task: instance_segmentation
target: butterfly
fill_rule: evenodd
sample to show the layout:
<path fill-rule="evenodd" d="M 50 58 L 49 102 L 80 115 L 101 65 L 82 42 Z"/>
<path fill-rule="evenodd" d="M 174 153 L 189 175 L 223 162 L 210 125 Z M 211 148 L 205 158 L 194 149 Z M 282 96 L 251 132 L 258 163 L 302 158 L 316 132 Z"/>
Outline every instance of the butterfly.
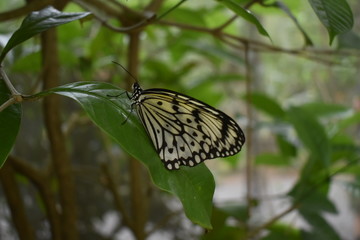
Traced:
<path fill-rule="evenodd" d="M 131 107 L 135 106 L 138 115 L 166 169 L 171 170 L 179 169 L 181 165 L 193 167 L 201 163 L 205 160 L 220 157 L 225 157 L 233 155 L 240 151 L 245 142 L 245 137 L 243 132 L 239 126 L 234 120 L 224 113 L 199 100 L 177 92 L 165 89 L 156 88 L 143 90 L 136 81 L 133 85 L 133 93 L 129 97 L 132 102 Z"/>

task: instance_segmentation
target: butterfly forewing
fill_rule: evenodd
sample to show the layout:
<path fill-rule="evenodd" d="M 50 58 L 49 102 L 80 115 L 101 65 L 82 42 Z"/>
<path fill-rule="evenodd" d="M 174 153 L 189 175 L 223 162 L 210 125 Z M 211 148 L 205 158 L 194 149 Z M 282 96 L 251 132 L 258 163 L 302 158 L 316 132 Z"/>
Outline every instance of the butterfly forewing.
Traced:
<path fill-rule="evenodd" d="M 166 168 L 170 170 L 179 169 L 179 165 L 194 166 L 208 159 L 212 159 L 218 157 L 224 157 L 233 155 L 240 151 L 245 141 L 244 134 L 236 122 L 224 113 L 200 101 L 188 96 L 179 93 L 164 89 L 154 89 L 142 90 L 136 82 L 134 85 L 134 92 L 131 98 L 137 107 L 137 112 L 160 157 Z"/>

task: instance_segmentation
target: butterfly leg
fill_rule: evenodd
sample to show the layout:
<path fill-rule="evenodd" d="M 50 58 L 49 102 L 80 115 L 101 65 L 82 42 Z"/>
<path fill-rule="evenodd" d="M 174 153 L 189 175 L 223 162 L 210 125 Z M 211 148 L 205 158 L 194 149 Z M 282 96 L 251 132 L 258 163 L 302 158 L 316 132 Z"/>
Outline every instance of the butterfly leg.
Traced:
<path fill-rule="evenodd" d="M 110 98 L 117 98 L 124 94 L 125 92 L 127 96 L 130 100 L 130 97 L 127 91 L 125 91 L 119 94 L 115 95 L 113 95 L 107 94 L 106 96 Z"/>
<path fill-rule="evenodd" d="M 125 120 L 120 124 L 123 125 L 127 122 L 127 121 L 129 117 L 132 113 L 134 108 L 133 105 L 136 103 L 132 103 L 131 105 L 130 112 L 127 116 Z"/>

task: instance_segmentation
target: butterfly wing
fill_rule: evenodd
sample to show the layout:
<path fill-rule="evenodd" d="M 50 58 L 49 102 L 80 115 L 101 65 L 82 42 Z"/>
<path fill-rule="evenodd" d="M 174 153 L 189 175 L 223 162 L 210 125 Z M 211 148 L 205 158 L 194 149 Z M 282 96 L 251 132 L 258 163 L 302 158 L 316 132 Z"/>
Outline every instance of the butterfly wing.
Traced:
<path fill-rule="evenodd" d="M 166 168 L 170 170 L 179 169 L 179 165 L 194 166 L 208 159 L 212 159 L 218 157 L 224 157 L 233 155 L 240 151 L 245 141 L 244 135 L 241 129 L 236 122 L 224 113 L 200 101 L 188 96 L 179 93 L 164 89 L 149 89 L 142 91 L 137 100 L 137 111 L 140 118 L 158 153 Z"/>

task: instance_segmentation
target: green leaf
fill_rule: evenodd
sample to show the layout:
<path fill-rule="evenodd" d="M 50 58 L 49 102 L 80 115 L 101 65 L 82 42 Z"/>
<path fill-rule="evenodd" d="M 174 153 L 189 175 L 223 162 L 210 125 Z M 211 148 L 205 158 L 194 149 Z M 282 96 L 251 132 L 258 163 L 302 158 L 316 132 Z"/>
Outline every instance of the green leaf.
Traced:
<path fill-rule="evenodd" d="M 3 165 L 13 146 L 17 135 L 19 130 L 21 119 L 21 104 L 13 104 L 8 107 L 0 112 L 0 137 L 1 141 L 0 148 L 0 167 Z M 0 106 L 10 98 L 10 94 L 3 80 L 0 80 Z"/>
<path fill-rule="evenodd" d="M 54 27 L 76 20 L 85 17 L 90 14 L 89 12 L 81 13 L 63 13 L 59 11 L 52 7 L 48 7 L 38 11 L 33 12 L 24 19 L 19 29 L 13 33 L 13 34 L 4 48 L 0 56 L 0 65 L 7 54 L 12 48 L 27 40 L 35 35 Z"/>
<path fill-rule="evenodd" d="M 343 161 L 344 160 L 350 160 L 358 158 L 358 157 L 360 153 L 360 146 L 357 146 L 354 140 L 353 136 L 350 136 L 342 134 L 336 134 L 331 140 L 332 155 L 331 153 L 332 163 L 333 163 L 339 160 Z"/>
<path fill-rule="evenodd" d="M 220 2 L 237 14 L 249 22 L 255 25 L 260 34 L 269 38 L 270 39 L 271 39 L 268 33 L 267 32 L 256 17 L 248 10 L 243 8 L 238 4 L 235 2 L 231 0 L 218 0 L 216 1 Z"/>
<path fill-rule="evenodd" d="M 267 228 L 269 230 L 269 234 L 267 235 L 263 238 L 260 239 L 262 240 L 274 240 L 285 239 L 298 240 L 302 240 L 299 229 L 295 228 L 294 226 L 282 224 L 283 223 L 276 223 Z"/>
<path fill-rule="evenodd" d="M 219 228 L 209 232 L 200 239 L 205 240 L 215 240 L 224 239 L 231 240 L 246 239 L 246 234 L 244 230 L 238 227 L 226 225 L 224 225 Z"/>
<path fill-rule="evenodd" d="M 339 236 L 332 226 L 327 222 L 325 218 L 318 213 L 314 212 L 304 212 L 300 211 L 300 213 L 304 219 L 308 222 L 311 227 L 311 232 L 309 231 L 303 231 L 302 234 L 302 239 L 309 240 L 317 239 L 336 240 L 340 240 Z"/>
<path fill-rule="evenodd" d="M 300 207 L 297 209 L 302 213 L 328 212 L 327 213 L 337 214 L 338 212 L 334 204 L 327 196 L 327 195 L 329 191 L 328 184 L 325 185 L 327 186 L 322 186 L 322 188 L 318 189 L 313 188 L 313 191 L 311 191 L 311 186 L 308 185 L 303 187 L 309 189 L 307 190 L 312 192 L 302 201 Z"/>
<path fill-rule="evenodd" d="M 309 0 L 312 7 L 318 17 L 322 23 L 327 29 L 329 34 L 330 40 L 330 44 L 331 44 L 335 36 L 341 33 L 347 32 L 352 29 L 354 21 L 353 19 L 353 15 L 349 6 L 346 0 Z"/>
<path fill-rule="evenodd" d="M 254 92 L 251 96 L 251 104 L 259 110 L 260 110 L 269 115 L 275 118 L 283 118 L 285 113 L 281 106 L 272 98 L 264 94 L 259 92 L 259 93 Z"/>
<path fill-rule="evenodd" d="M 296 131 L 298 136 L 302 142 L 309 150 L 311 154 L 316 162 L 321 162 L 321 165 L 325 168 L 329 166 L 330 154 L 330 143 L 323 126 L 316 120 L 315 116 L 311 114 L 307 111 L 301 108 L 297 107 L 293 107 L 288 110 L 286 114 L 288 120 L 293 126 Z"/>
<path fill-rule="evenodd" d="M 210 230 L 211 226 L 212 199 L 215 187 L 214 178 L 204 163 L 194 168 L 184 167 L 177 171 L 168 171 L 163 165 L 138 117 L 131 110 L 131 103 L 123 90 L 109 84 L 92 82 L 78 82 L 55 88 L 39 94 L 37 96 L 44 96 L 51 93 L 55 93 L 72 98 L 78 102 L 84 109 L 94 123 L 111 137 L 127 152 L 135 158 L 141 161 L 148 168 L 153 181 L 158 187 L 175 195 L 179 198 L 183 205 L 185 213 L 190 220 Z"/>
<path fill-rule="evenodd" d="M 347 118 L 343 119 L 338 122 L 338 126 L 339 130 L 343 130 L 349 127 L 360 123 L 360 113 L 358 112 L 357 112 Z"/>
<path fill-rule="evenodd" d="M 224 206 L 218 207 L 219 210 L 225 213 L 229 216 L 233 217 L 238 220 L 241 221 L 245 222 L 248 218 L 247 207 L 248 206 L 240 204 L 236 203 L 238 204 L 229 204 Z"/>
<path fill-rule="evenodd" d="M 306 104 L 305 104 L 301 106 L 301 108 L 314 115 L 314 116 L 323 117 L 340 114 L 342 114 L 347 111 L 349 110 L 349 108 L 342 105 L 332 104 L 325 103 L 321 102 L 314 102 Z"/>
<path fill-rule="evenodd" d="M 278 134 L 276 137 L 276 141 L 279 148 L 281 152 L 284 156 L 293 157 L 295 157 L 297 153 L 297 150 L 294 144 L 293 144 L 287 139 L 282 135 Z"/>

